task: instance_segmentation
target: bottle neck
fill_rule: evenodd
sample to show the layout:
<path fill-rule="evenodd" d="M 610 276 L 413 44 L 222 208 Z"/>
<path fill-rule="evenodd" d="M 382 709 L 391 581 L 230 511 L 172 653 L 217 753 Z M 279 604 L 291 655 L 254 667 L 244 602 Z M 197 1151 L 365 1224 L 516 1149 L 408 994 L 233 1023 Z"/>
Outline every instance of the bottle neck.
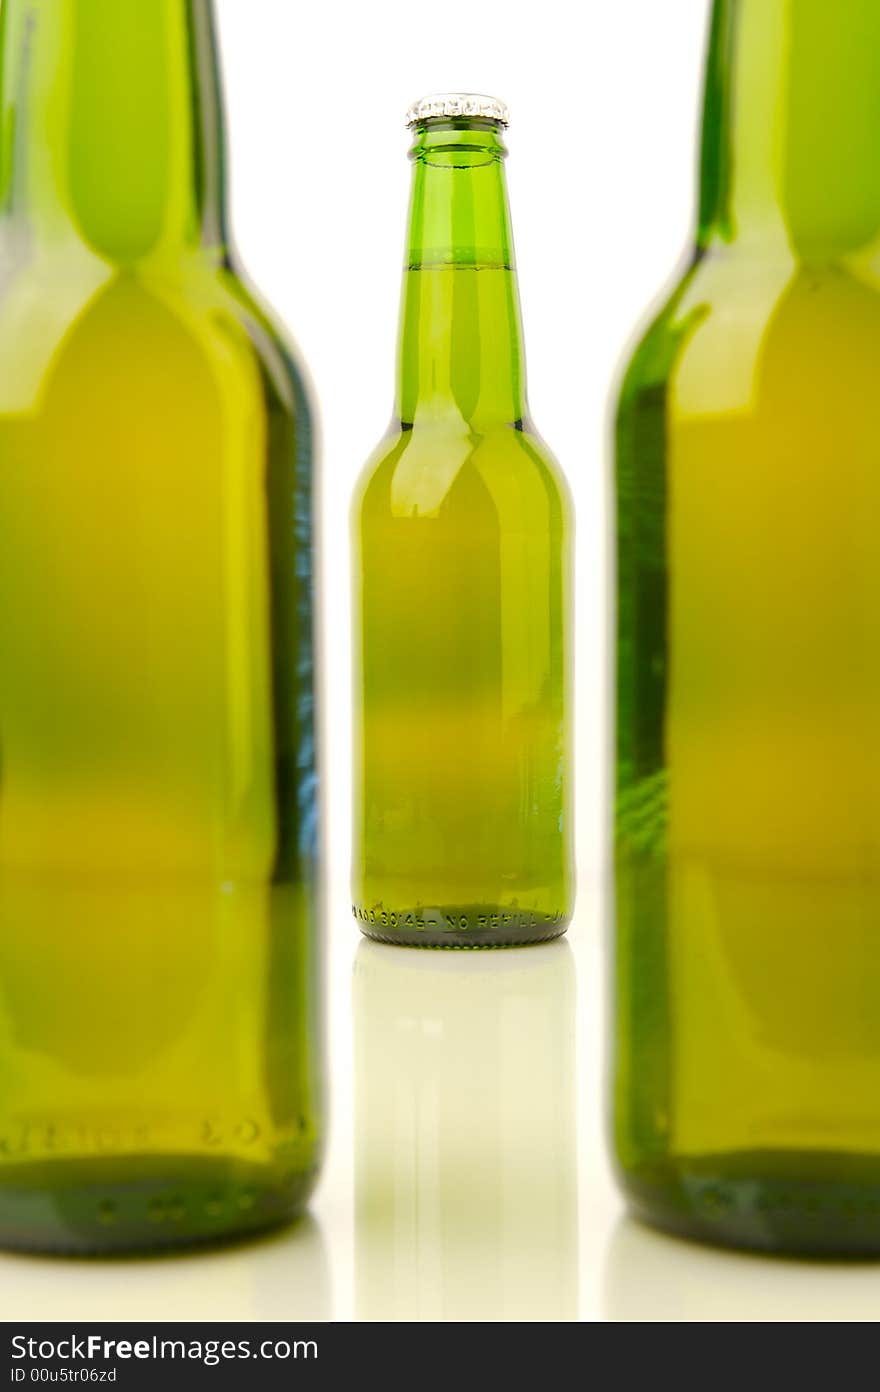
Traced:
<path fill-rule="evenodd" d="M 880 163 L 875 155 L 880 132 L 880 4 L 868 0 L 715 0 L 708 67 L 703 142 L 699 242 L 704 248 L 715 242 L 777 244 L 801 260 L 833 260 L 869 249 L 880 238 Z"/>
<path fill-rule="evenodd" d="M 462 419 L 474 428 L 520 421 L 526 413 L 521 321 L 503 162 L 506 152 L 497 127 L 492 122 L 453 119 L 431 122 L 419 129 L 411 155 L 414 165 L 407 255 L 401 308 L 397 411 L 404 425 L 435 419 Z"/>
<path fill-rule="evenodd" d="M 76 237 L 113 264 L 131 264 L 155 255 L 197 247 L 221 248 L 225 240 L 223 197 L 223 134 L 212 0 L 30 0 L 4 0 L 0 30 L 0 225 L 40 248 Z"/>

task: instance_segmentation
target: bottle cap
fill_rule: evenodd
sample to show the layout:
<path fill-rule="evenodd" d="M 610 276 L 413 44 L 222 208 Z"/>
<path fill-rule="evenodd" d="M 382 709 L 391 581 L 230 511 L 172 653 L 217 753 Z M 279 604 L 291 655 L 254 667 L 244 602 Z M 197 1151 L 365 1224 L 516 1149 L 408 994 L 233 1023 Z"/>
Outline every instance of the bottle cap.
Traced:
<path fill-rule="evenodd" d="M 411 128 L 430 120 L 448 118 L 476 118 L 495 122 L 503 126 L 509 125 L 509 113 L 506 104 L 495 98 L 481 94 L 463 93 L 445 93 L 426 97 L 414 103 L 407 112 L 406 125 Z"/>

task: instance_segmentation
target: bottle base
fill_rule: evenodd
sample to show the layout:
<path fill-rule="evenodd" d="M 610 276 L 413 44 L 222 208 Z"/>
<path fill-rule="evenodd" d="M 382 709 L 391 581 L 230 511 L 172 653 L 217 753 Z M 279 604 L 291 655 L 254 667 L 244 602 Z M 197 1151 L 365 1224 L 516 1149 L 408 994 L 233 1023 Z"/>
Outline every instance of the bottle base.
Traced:
<path fill-rule="evenodd" d="M 390 912 L 378 906 L 369 910 L 354 904 L 353 914 L 363 935 L 377 942 L 413 948 L 468 950 L 519 947 L 548 942 L 563 935 L 570 925 L 571 913 L 547 913 L 537 910 L 521 910 L 515 907 L 473 906 L 428 909 L 421 907 L 408 911 Z"/>
<path fill-rule="evenodd" d="M 622 1174 L 621 1187 L 635 1217 L 667 1233 L 704 1244 L 795 1257 L 853 1260 L 876 1259 L 880 1254 L 880 1156 L 790 1150 L 745 1152 L 680 1159 Z"/>
<path fill-rule="evenodd" d="M 302 1212 L 317 1179 L 317 1169 L 293 1173 L 226 1158 L 180 1156 L 51 1160 L 0 1170 L 0 1248 L 9 1251 L 75 1256 L 130 1254 L 235 1240 L 291 1221 Z"/>

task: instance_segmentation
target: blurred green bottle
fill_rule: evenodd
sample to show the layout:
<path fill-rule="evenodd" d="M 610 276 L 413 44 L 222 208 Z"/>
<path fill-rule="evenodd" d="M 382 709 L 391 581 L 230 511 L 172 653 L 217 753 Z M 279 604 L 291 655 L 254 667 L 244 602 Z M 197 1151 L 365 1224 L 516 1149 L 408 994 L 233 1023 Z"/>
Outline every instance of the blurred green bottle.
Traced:
<path fill-rule="evenodd" d="M 222 128 L 211 0 L 4 0 L 0 41 L 0 1041 L 0 1245 L 90 1251 L 187 1242 L 265 1225 L 298 1210 L 312 1186 L 321 1148 L 315 982 L 319 904 L 312 625 L 312 471 L 310 414 L 298 366 L 239 273 L 225 227 Z"/>
<path fill-rule="evenodd" d="M 638 346 L 624 379 L 617 422 L 619 559 L 616 862 L 617 952 L 616 1150 L 624 1187 L 635 1209 L 665 1227 L 711 1240 L 793 1252 L 880 1252 L 880 547 L 880 417 L 876 379 L 880 340 L 880 7 L 871 0 L 716 0 L 709 54 L 698 241 L 683 275 Z"/>
<path fill-rule="evenodd" d="M 572 526 L 566 483 L 528 416 L 519 305 L 504 174 L 506 110 L 494 99 L 455 95 L 423 100 L 409 114 L 414 172 L 401 316 L 397 401 L 390 429 L 366 466 L 354 500 L 354 802 L 353 915 L 370 937 L 411 945 L 494 946 L 552 938 L 566 931 L 573 894 L 570 847 L 568 653 L 569 562 Z"/>

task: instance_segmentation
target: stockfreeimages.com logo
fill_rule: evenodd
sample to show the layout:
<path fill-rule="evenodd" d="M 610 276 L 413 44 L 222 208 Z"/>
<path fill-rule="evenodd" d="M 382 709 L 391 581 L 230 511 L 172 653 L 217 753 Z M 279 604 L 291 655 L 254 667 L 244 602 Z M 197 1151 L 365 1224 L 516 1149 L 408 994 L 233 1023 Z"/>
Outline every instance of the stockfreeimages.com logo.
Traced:
<path fill-rule="evenodd" d="M 198 1362 L 210 1367 L 225 1362 L 255 1359 L 275 1360 L 318 1359 L 318 1346 L 315 1340 L 269 1339 L 257 1342 L 249 1340 L 166 1339 L 155 1336 L 142 1339 L 109 1339 L 93 1334 L 82 1336 L 71 1334 L 56 1340 L 35 1338 L 18 1335 L 12 1336 L 13 1381 L 25 1381 L 29 1376 L 26 1364 L 114 1364 L 121 1360 Z M 82 1367 L 74 1370 L 70 1380 L 100 1380 L 99 1369 Z"/>

